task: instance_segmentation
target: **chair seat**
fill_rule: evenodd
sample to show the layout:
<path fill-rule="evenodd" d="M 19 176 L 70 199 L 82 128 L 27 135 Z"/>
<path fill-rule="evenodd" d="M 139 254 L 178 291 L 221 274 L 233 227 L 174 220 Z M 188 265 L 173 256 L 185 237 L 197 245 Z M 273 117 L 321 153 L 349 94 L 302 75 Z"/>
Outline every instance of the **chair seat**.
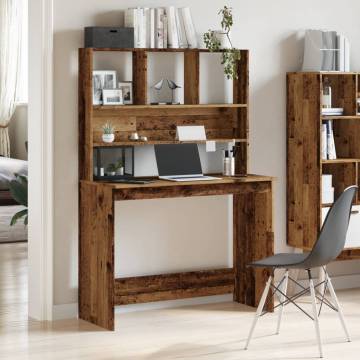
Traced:
<path fill-rule="evenodd" d="M 303 264 L 304 260 L 308 257 L 308 253 L 297 254 L 287 253 L 281 253 L 262 259 L 249 264 L 249 266 L 256 267 L 260 267 L 283 268 L 297 268 L 302 269 L 307 267 Z"/>

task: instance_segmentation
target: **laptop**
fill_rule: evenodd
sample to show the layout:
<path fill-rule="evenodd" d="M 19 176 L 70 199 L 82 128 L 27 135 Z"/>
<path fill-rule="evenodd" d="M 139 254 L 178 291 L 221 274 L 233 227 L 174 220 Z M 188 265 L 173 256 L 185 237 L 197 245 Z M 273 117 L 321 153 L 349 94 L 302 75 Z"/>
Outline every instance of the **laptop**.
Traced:
<path fill-rule="evenodd" d="M 203 175 L 201 165 L 199 153 L 197 144 L 159 144 L 161 145 L 154 145 L 159 177 L 161 179 L 180 182 L 191 181 L 205 181 L 218 180 L 219 178 Z"/>

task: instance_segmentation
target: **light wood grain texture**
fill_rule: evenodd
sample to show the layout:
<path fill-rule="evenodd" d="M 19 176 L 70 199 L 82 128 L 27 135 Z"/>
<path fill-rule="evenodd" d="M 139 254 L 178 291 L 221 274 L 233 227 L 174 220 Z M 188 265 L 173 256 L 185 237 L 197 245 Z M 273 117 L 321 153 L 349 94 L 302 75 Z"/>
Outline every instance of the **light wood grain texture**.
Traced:
<path fill-rule="evenodd" d="M 114 330 L 114 301 L 113 297 L 114 285 L 114 220 L 113 197 L 112 190 L 99 184 L 82 182 L 80 187 L 81 201 L 80 205 L 79 230 L 79 317 L 109 330 Z"/>
<path fill-rule="evenodd" d="M 144 51 L 134 51 L 133 54 L 133 98 L 134 104 L 142 105 L 147 103 L 147 53 Z"/>
<path fill-rule="evenodd" d="M 184 100 L 185 104 L 199 104 L 199 91 L 200 93 L 199 84 L 199 79 L 200 75 L 199 66 L 199 52 L 196 51 L 184 52 Z"/>
<path fill-rule="evenodd" d="M 233 245 L 233 261 L 235 268 L 235 280 L 234 301 L 247 304 L 255 307 L 259 302 L 266 282 L 271 272 L 266 269 L 255 269 L 248 266 L 250 262 L 273 255 L 274 251 L 274 243 L 272 225 L 272 194 L 271 183 L 267 183 L 267 190 L 260 192 L 254 191 L 235 195 L 233 199 L 233 215 L 234 227 L 233 234 L 234 238 Z M 273 302 L 269 301 L 268 306 L 268 310 L 272 310 Z"/>
<path fill-rule="evenodd" d="M 320 156 L 320 75 L 315 73 L 287 74 L 287 238 L 288 244 L 299 248 L 310 247 L 315 243 L 321 223 L 320 218 L 320 181 L 321 177 Z"/>
<path fill-rule="evenodd" d="M 322 75 L 321 76 L 323 82 L 325 78 L 328 80 L 331 87 L 332 93 L 332 107 L 338 107 L 344 108 L 344 115 L 349 115 L 351 116 L 356 115 L 356 74 L 336 74 L 336 76 Z"/>
<path fill-rule="evenodd" d="M 78 135 L 79 143 L 79 178 L 81 179 L 92 180 L 93 176 L 93 154 L 92 146 L 93 142 L 92 119 L 93 105 L 92 82 L 93 60 L 93 53 L 91 49 L 79 49 L 79 76 L 78 83 L 79 81 L 78 90 L 79 94 L 78 98 L 79 104 L 78 103 L 79 119 L 79 131 Z"/>
<path fill-rule="evenodd" d="M 97 143 L 101 142 L 102 130 L 103 123 L 110 120 L 115 128 L 115 142 L 126 142 L 133 131 L 137 131 L 141 136 L 147 136 L 148 140 L 154 143 L 161 142 L 166 142 L 171 143 L 175 141 L 177 126 L 204 125 L 208 139 L 226 139 L 230 142 L 238 133 L 244 135 L 243 139 L 247 139 L 248 135 L 246 131 L 239 131 L 238 113 L 235 108 L 231 107 L 183 107 L 179 106 L 169 107 L 127 107 L 112 109 L 104 107 L 94 109 L 93 118 L 93 141 Z"/>
<path fill-rule="evenodd" d="M 239 78 L 233 80 L 233 102 L 239 104 L 243 103 L 248 104 L 249 102 L 249 51 L 245 50 L 241 50 L 241 58 L 237 63 L 237 67 L 236 71 Z M 248 107 L 234 111 L 234 116 L 237 122 L 235 135 L 244 139 L 249 137 L 249 107 Z M 239 144 L 235 159 L 235 172 L 238 174 L 246 174 L 248 170 L 248 144 Z"/>
<path fill-rule="evenodd" d="M 333 163 L 323 164 L 322 169 L 322 174 L 331 174 L 333 178 L 334 193 L 335 199 L 349 186 L 352 185 L 357 184 L 357 162 L 351 162 L 349 163 Z"/>
<path fill-rule="evenodd" d="M 182 273 L 159 275 L 124 278 L 115 280 L 115 289 L 114 293 L 116 305 L 168 300 L 204 296 L 232 293 L 234 288 L 234 273 L 233 269 L 217 269 L 219 270 L 198 271 Z"/>

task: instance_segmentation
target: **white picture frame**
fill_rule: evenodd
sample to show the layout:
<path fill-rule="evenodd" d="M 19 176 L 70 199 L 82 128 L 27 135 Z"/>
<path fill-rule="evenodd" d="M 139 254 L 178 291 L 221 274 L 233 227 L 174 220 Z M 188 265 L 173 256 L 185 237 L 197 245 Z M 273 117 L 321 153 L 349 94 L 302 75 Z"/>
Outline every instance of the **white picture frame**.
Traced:
<path fill-rule="evenodd" d="M 105 106 L 108 105 L 122 105 L 124 104 L 123 99 L 123 93 L 122 89 L 103 89 L 102 92 L 103 105 Z"/>
<path fill-rule="evenodd" d="M 118 89 L 121 89 L 123 93 L 123 103 L 126 104 L 133 104 L 133 86 L 132 82 L 128 81 L 118 82 Z"/>
<path fill-rule="evenodd" d="M 93 87 L 93 105 L 102 105 L 103 103 L 102 94 L 103 96 L 103 89 L 116 89 L 116 85 L 117 83 L 116 81 L 117 75 L 116 71 L 110 70 L 94 70 L 93 73 L 93 79 L 92 83 Z"/>

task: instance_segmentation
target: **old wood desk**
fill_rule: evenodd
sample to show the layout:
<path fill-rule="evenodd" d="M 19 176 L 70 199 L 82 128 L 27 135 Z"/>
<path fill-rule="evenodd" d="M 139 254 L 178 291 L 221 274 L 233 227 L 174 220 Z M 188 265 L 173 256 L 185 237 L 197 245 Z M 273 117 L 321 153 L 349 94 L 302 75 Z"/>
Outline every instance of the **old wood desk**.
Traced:
<path fill-rule="evenodd" d="M 224 179 L 213 181 L 177 183 L 160 180 L 150 184 L 142 185 L 102 183 L 84 180 L 80 182 L 80 234 L 79 257 L 79 317 L 109 330 L 114 330 L 114 306 L 125 304 L 233 293 L 234 301 L 253 306 L 257 305 L 268 274 L 265 270 L 256 270 L 245 267 L 249 262 L 273 254 L 272 205 L 272 177 L 250 175 L 241 179 Z M 233 268 L 190 272 L 116 279 L 114 275 L 114 201 L 221 195 L 233 195 Z"/>

